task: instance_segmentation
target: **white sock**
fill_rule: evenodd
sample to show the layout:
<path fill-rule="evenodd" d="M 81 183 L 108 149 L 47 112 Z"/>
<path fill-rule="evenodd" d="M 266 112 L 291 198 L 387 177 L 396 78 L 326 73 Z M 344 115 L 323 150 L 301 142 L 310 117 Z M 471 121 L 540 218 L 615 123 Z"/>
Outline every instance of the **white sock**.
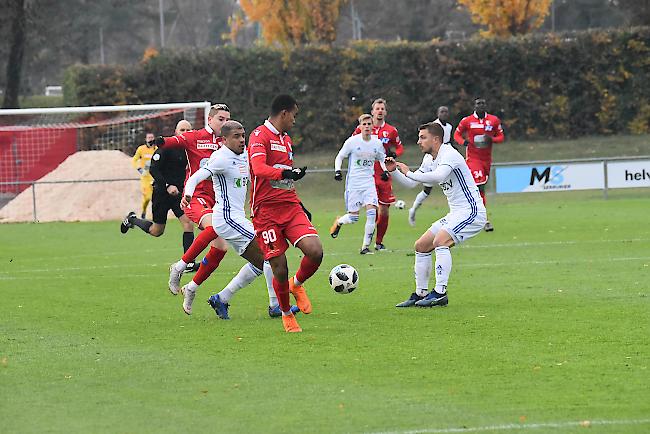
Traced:
<path fill-rule="evenodd" d="M 367 248 L 371 244 L 375 229 L 376 222 L 377 210 L 375 209 L 367 209 L 366 212 L 366 219 L 364 239 L 363 244 L 363 248 Z"/>
<path fill-rule="evenodd" d="M 337 221 L 339 225 L 352 224 L 356 223 L 359 219 L 359 215 L 358 214 L 354 214 L 346 213 L 346 214 L 340 217 Z"/>
<path fill-rule="evenodd" d="M 267 286 L 268 293 L 269 299 L 269 306 L 273 308 L 279 305 L 279 303 L 272 284 L 273 274 L 269 261 L 264 261 L 263 270 Z"/>
<path fill-rule="evenodd" d="M 435 253 L 436 259 L 435 264 L 436 276 L 436 281 L 435 292 L 442 294 L 446 293 L 446 289 L 449 277 L 452 267 L 452 258 L 449 247 L 443 246 L 435 248 Z"/>
<path fill-rule="evenodd" d="M 196 289 L 200 286 L 192 280 L 186 286 L 185 284 L 186 289 L 188 289 L 191 291 L 196 291 Z"/>
<path fill-rule="evenodd" d="M 238 273 L 219 294 L 220 299 L 225 303 L 229 301 L 235 293 L 236 293 L 242 288 L 248 285 L 260 275 L 262 274 L 262 270 L 249 263 L 247 263 L 242 267 Z"/>
<path fill-rule="evenodd" d="M 426 253 L 415 252 L 415 263 L 414 267 L 416 286 L 416 293 L 420 296 L 425 296 L 429 293 L 428 288 L 430 276 L 432 269 L 432 252 Z"/>
<path fill-rule="evenodd" d="M 417 209 L 421 206 L 424 201 L 428 196 L 428 194 L 423 190 L 417 194 L 417 195 L 412 206 L 412 209 Z"/>
<path fill-rule="evenodd" d="M 184 271 L 187 265 L 187 263 L 181 259 L 176 263 L 175 262 L 174 267 L 176 271 Z"/>

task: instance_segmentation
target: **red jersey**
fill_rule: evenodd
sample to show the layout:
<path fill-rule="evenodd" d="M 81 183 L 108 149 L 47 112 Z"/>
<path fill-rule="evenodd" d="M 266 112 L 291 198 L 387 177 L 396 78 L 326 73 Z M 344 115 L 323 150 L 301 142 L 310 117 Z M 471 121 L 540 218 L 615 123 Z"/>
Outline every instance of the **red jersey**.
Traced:
<path fill-rule="evenodd" d="M 301 203 L 294 188 L 294 181 L 289 179 L 282 179 L 282 171 L 293 167 L 292 139 L 285 133 L 280 134 L 276 128 L 267 120 L 264 124 L 256 128 L 249 137 L 248 152 L 252 178 L 251 210 L 253 215 L 261 204 L 272 204 Z"/>
<path fill-rule="evenodd" d="M 462 135 L 466 133 L 466 137 L 469 142 L 466 153 L 466 160 L 475 159 L 483 161 L 491 162 L 492 158 L 492 146 L 484 144 L 482 147 L 480 142 L 484 135 L 492 137 L 492 143 L 500 143 L 504 141 L 504 135 L 500 119 L 493 115 L 486 113 L 483 119 L 479 118 L 476 113 L 474 113 L 462 119 L 456 129 L 454 136 L 455 141 L 462 146 L 465 139 Z"/>
<path fill-rule="evenodd" d="M 376 135 L 382 143 L 387 154 L 390 150 L 390 146 L 394 147 L 394 151 L 398 157 L 402 155 L 404 150 L 403 145 L 401 142 L 397 129 L 391 125 L 385 122 L 380 126 L 375 126 L 373 123 L 372 135 Z M 376 161 L 374 165 L 374 171 L 375 179 L 379 179 L 383 171 L 378 161 Z M 356 135 L 362 133 L 358 126 L 354 131 L 352 135 Z"/>
<path fill-rule="evenodd" d="M 194 173 L 207 162 L 213 152 L 221 147 L 223 143 L 223 138 L 214 133 L 210 126 L 198 130 L 192 130 L 176 136 L 169 137 L 165 137 L 163 146 L 176 147 L 183 147 L 186 153 L 188 164 L 186 168 L 186 173 L 185 182 Z M 208 179 L 200 182 L 195 190 L 196 194 L 203 193 L 208 195 L 214 198 L 214 191 L 212 181 Z"/>

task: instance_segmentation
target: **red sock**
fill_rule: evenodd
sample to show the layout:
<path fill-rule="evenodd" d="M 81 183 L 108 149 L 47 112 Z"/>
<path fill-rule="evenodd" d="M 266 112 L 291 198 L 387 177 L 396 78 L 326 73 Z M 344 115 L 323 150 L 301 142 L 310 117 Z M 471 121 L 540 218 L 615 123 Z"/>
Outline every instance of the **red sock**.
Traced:
<path fill-rule="evenodd" d="M 303 283 L 312 276 L 318 269 L 320 265 L 320 262 L 317 263 L 311 260 L 308 256 L 304 256 L 296 273 L 296 279 Z"/>
<path fill-rule="evenodd" d="M 283 312 L 287 312 L 291 309 L 289 294 L 289 281 L 280 282 L 274 277 L 272 280 L 273 287 L 279 302 L 280 308 Z"/>
<path fill-rule="evenodd" d="M 191 245 L 187 250 L 182 257 L 182 260 L 187 263 L 193 262 L 210 243 L 212 241 L 218 237 L 214 230 L 212 226 L 209 226 L 200 232 L 200 233 L 194 240 Z"/>
<path fill-rule="evenodd" d="M 483 201 L 484 206 L 486 205 L 486 201 L 485 192 L 481 191 L 479 191 L 481 197 Z"/>
<path fill-rule="evenodd" d="M 226 251 L 211 247 L 205 257 L 201 262 L 200 266 L 193 280 L 197 285 L 201 285 L 210 275 L 218 266 L 221 261 L 225 255 Z"/>
<path fill-rule="evenodd" d="M 376 244 L 382 244 L 384 235 L 387 231 L 389 219 L 389 215 L 387 211 L 386 213 L 379 213 L 377 221 L 377 227 Z"/>

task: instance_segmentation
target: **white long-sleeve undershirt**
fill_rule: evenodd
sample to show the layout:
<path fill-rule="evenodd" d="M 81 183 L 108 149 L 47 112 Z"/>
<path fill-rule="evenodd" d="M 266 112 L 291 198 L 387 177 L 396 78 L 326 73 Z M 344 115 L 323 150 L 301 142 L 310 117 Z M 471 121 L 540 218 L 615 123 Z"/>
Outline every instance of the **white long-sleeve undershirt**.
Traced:
<path fill-rule="evenodd" d="M 185 184 L 184 193 L 185 196 L 192 196 L 197 186 L 200 182 L 205 180 L 209 178 L 213 175 L 211 171 L 205 168 L 199 168 L 194 174 L 189 177 Z"/>

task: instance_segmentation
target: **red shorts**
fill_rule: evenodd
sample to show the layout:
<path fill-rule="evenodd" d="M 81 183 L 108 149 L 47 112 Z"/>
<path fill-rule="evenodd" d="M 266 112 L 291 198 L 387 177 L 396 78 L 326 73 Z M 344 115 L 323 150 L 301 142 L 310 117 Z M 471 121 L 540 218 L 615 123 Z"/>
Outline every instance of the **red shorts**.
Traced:
<path fill-rule="evenodd" d="M 212 214 L 212 209 L 215 204 L 215 199 L 206 195 L 196 195 L 192 197 L 192 198 L 188 207 L 184 209 L 184 211 L 188 218 L 198 226 L 205 215 Z M 209 221 L 209 225 L 213 224 Z"/>
<path fill-rule="evenodd" d="M 379 205 L 389 205 L 393 204 L 396 200 L 392 190 L 392 180 L 390 177 L 388 181 L 384 181 L 379 178 L 375 178 L 375 184 L 377 192 L 378 199 Z"/>
<path fill-rule="evenodd" d="M 491 168 L 491 161 L 487 161 L 475 159 L 467 159 L 466 162 L 475 181 L 476 185 L 483 185 L 487 183 L 489 176 Z"/>
<path fill-rule="evenodd" d="M 262 205 L 256 210 L 252 220 L 255 231 L 257 241 L 263 253 L 266 260 L 282 255 L 289 247 L 287 241 L 294 245 L 303 238 L 310 236 L 318 236 L 316 229 L 309 220 L 300 205 L 296 203 L 289 203 L 285 204 L 276 204 Z"/>

